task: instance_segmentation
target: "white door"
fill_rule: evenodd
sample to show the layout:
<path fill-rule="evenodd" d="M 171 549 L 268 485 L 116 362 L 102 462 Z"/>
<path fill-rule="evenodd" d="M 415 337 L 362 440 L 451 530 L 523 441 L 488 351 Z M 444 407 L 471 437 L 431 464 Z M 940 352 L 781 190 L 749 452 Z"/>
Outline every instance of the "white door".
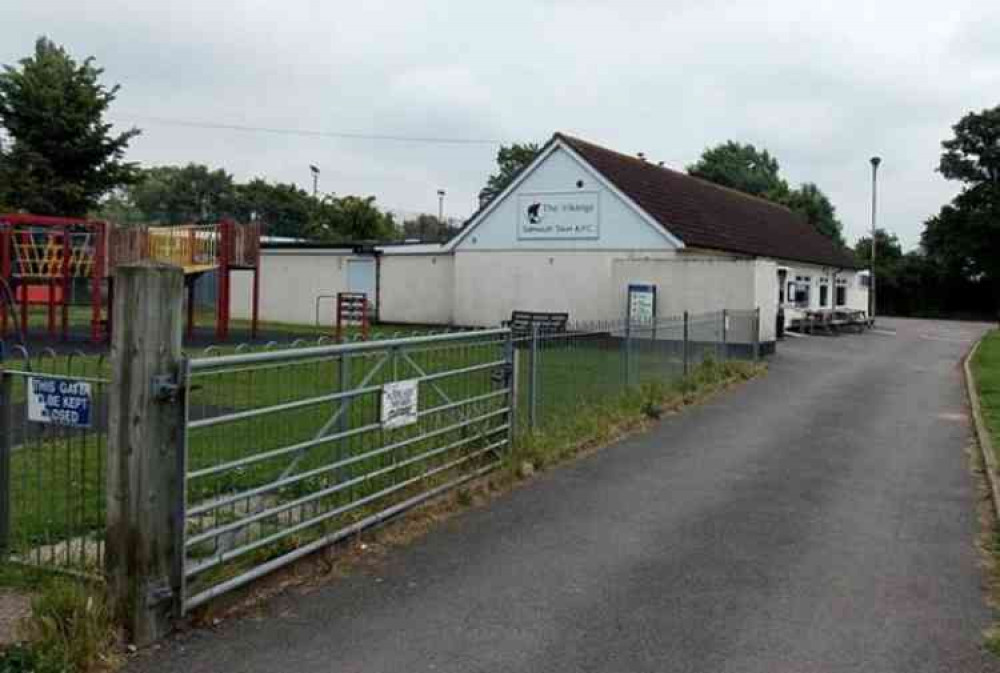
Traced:
<path fill-rule="evenodd" d="M 375 313 L 377 299 L 376 292 L 376 263 L 374 258 L 348 259 L 348 291 L 362 293 L 366 295 L 368 302 L 369 312 Z"/>

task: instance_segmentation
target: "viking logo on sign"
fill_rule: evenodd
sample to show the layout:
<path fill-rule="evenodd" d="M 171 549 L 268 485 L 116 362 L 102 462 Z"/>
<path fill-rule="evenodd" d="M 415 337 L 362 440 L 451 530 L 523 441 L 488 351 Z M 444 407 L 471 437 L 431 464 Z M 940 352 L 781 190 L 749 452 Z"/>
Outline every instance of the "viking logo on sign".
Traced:
<path fill-rule="evenodd" d="M 578 192 L 551 192 L 519 195 L 517 234 L 518 239 L 596 239 L 600 238 L 599 193 L 580 191 Z"/>
<path fill-rule="evenodd" d="M 539 202 L 535 202 L 527 207 L 527 219 L 532 224 L 537 224 L 541 222 L 543 218 L 540 212 L 542 204 Z"/>

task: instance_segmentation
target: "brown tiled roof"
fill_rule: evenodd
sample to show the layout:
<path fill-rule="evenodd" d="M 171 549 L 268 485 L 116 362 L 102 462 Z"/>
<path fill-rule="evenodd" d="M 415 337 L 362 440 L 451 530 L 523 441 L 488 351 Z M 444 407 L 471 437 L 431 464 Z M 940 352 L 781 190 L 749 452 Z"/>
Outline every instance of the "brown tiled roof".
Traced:
<path fill-rule="evenodd" d="M 802 217 L 784 206 L 616 152 L 577 138 L 558 133 L 554 136 L 563 141 L 655 220 L 689 247 L 703 248 L 855 269 L 857 264 L 850 253 L 819 232 Z"/>

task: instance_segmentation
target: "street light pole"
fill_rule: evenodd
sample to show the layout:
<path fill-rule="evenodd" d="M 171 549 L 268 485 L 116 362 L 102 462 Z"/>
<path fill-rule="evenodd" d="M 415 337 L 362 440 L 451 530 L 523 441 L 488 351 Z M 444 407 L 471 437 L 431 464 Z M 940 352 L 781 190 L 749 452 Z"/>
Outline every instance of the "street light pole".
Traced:
<path fill-rule="evenodd" d="M 437 193 L 439 200 L 439 210 L 438 219 L 440 223 L 444 223 L 443 214 L 443 208 L 444 198 L 446 193 L 444 189 L 438 189 Z"/>
<path fill-rule="evenodd" d="M 881 157 L 875 156 L 870 159 L 872 170 L 872 198 L 871 217 L 872 221 L 871 228 L 871 257 L 870 276 L 869 299 L 869 316 L 873 326 L 876 314 L 876 276 L 875 272 L 876 252 L 877 216 L 877 171 L 881 161 Z"/>
<path fill-rule="evenodd" d="M 320 173 L 320 169 L 314 165 L 310 165 L 309 167 L 312 174 L 313 184 L 313 197 L 316 198 L 318 194 L 318 178 Z"/>

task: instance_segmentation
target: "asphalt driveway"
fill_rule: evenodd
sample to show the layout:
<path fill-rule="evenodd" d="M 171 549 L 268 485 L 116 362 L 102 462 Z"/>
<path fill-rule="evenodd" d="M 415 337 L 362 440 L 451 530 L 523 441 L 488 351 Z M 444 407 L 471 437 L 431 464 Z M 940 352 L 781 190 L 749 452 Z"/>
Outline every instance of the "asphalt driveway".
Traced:
<path fill-rule="evenodd" d="M 768 376 L 665 422 L 654 430 L 549 473 L 487 507 L 457 517 L 410 547 L 392 553 L 382 573 L 352 576 L 306 594 L 292 592 L 274 601 L 267 618 L 242 620 L 173 640 L 153 656 L 134 661 L 129 670 L 208 672 L 623 671 L 780 672 L 1000 671 L 1000 663 L 981 650 L 982 630 L 991 623 L 977 551 L 977 494 L 966 451 L 970 438 L 959 361 L 986 326 L 926 321 L 883 321 L 898 333 L 790 340 L 783 344 Z"/>

